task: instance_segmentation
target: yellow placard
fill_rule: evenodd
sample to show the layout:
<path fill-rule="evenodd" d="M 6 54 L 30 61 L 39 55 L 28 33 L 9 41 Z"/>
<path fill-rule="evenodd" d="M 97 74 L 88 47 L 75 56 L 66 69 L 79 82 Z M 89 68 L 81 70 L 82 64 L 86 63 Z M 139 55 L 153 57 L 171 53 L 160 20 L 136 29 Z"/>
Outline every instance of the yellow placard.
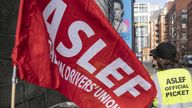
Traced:
<path fill-rule="evenodd" d="M 161 71 L 157 73 L 158 79 L 160 85 L 162 97 L 162 103 L 165 105 L 179 103 L 192 102 L 192 85 L 191 76 L 189 72 L 187 70 L 183 69 L 169 69 L 171 70 L 167 70 Z"/>

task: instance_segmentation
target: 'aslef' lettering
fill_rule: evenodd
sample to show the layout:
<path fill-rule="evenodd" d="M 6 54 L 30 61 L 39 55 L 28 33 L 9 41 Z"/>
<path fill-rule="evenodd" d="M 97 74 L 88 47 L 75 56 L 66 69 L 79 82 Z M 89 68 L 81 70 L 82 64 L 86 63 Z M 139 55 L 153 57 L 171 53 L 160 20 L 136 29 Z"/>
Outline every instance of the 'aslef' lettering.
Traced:
<path fill-rule="evenodd" d="M 79 31 L 81 31 L 85 33 L 88 38 L 88 39 L 96 34 L 93 30 L 86 22 L 77 20 L 79 21 L 75 21 L 69 26 L 68 33 L 69 38 L 72 44 L 72 47 L 70 48 L 65 47 L 63 43 L 60 41 L 56 48 L 56 51 L 62 56 L 68 58 L 74 57 L 75 56 L 81 52 L 83 45 L 82 41 L 79 35 Z M 67 6 L 62 0 L 51 0 L 50 2 L 45 9 L 43 13 L 44 19 L 49 35 L 51 39 L 52 46 L 54 46 L 55 40 L 58 30 L 61 21 Z M 109 88 L 110 88 L 116 85 L 112 81 L 106 77 L 110 75 L 111 75 L 116 79 L 119 81 L 124 78 L 117 70 L 119 68 L 123 69 L 124 72 L 128 75 L 134 73 L 134 70 L 124 61 L 119 57 L 113 61 L 101 71 L 96 74 L 96 78 Z M 102 39 L 98 39 L 94 44 L 87 49 L 84 53 L 76 62 L 76 64 L 77 64 L 86 70 L 91 74 L 92 74 L 97 70 L 95 66 L 89 62 L 92 59 L 100 52 L 106 50 L 103 50 L 107 45 Z M 140 93 L 140 92 L 134 88 L 136 85 L 140 85 L 143 89 L 147 91 L 151 88 L 151 85 L 144 79 L 141 76 L 137 75 L 137 76 L 131 79 L 117 88 L 113 91 L 117 96 L 120 96 L 127 92 L 128 92 L 135 97 L 141 94 Z M 48 19 L 50 16 L 55 10 L 51 23 L 48 22 Z M 54 55 L 54 48 L 52 54 Z"/>

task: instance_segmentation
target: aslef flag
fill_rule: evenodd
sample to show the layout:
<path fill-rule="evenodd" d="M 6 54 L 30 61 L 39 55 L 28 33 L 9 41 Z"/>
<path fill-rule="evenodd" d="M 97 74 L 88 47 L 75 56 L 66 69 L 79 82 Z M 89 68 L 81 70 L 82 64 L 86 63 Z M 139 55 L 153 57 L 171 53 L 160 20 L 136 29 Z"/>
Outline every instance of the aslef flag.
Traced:
<path fill-rule="evenodd" d="M 18 70 L 18 75 L 20 79 L 25 80 L 30 83 L 44 87 L 51 88 L 58 91 L 75 103 L 81 108 L 146 108 L 156 95 L 156 90 L 154 84 L 146 71 L 134 54 L 116 32 L 97 6 L 94 0 L 24 0 L 21 6 L 18 22 L 15 45 L 13 51 L 12 58 L 14 63 L 17 64 Z"/>

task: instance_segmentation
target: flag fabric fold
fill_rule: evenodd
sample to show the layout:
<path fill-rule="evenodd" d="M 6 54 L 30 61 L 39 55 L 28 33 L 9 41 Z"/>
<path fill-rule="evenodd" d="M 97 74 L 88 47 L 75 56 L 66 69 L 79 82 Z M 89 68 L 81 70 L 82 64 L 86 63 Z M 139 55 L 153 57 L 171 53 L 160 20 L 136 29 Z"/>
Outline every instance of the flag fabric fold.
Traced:
<path fill-rule="evenodd" d="M 146 108 L 152 101 L 156 95 L 156 90 L 154 84 L 145 69 L 125 42 L 121 38 L 108 21 L 93 0 L 24 0 L 22 12 L 22 16 L 20 13 L 20 27 L 16 35 L 15 44 L 12 55 L 12 59 L 18 68 L 18 75 L 21 79 L 33 84 L 48 88 L 50 88 L 58 91 L 82 108 L 95 108 L 96 106 L 99 108 L 107 107 L 114 108 L 125 108 L 129 107 L 134 108 Z"/>

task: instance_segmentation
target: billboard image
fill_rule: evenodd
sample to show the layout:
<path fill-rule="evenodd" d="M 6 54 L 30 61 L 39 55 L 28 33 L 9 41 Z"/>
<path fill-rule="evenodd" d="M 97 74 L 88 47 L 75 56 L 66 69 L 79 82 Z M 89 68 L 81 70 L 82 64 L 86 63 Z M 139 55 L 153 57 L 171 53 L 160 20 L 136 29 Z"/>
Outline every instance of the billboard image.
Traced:
<path fill-rule="evenodd" d="M 113 17 L 112 24 L 113 26 L 120 35 L 132 50 L 132 40 L 133 40 L 132 36 L 133 36 L 132 34 L 133 30 L 132 26 L 133 18 L 132 20 L 133 14 L 132 15 L 133 9 L 133 0 L 113 0 L 112 4 L 113 8 Z"/>

